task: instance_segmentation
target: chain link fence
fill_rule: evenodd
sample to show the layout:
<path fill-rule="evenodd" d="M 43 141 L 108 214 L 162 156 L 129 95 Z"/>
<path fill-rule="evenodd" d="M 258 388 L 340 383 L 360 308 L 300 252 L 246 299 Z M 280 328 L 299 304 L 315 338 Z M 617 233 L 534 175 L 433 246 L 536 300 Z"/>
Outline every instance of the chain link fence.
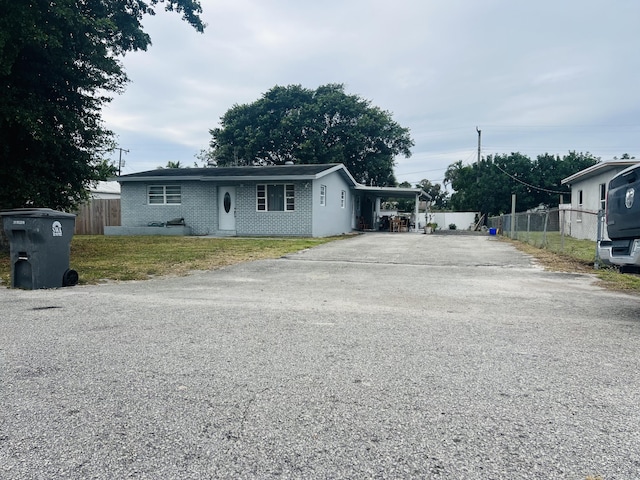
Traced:
<path fill-rule="evenodd" d="M 577 209 L 563 208 L 556 208 L 552 209 L 518 213 L 514 215 L 508 214 L 489 218 L 489 227 L 496 229 L 497 233 L 519 241 L 525 242 L 539 248 L 543 248 L 555 252 L 574 256 L 591 261 L 596 260 L 597 251 L 596 247 L 597 241 L 604 238 L 604 218 L 603 213 Z"/>

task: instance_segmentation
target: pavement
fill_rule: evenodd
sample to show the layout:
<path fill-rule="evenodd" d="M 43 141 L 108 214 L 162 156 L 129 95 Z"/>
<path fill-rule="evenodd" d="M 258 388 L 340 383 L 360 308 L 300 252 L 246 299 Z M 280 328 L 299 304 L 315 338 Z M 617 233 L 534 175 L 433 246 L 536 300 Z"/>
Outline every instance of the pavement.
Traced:
<path fill-rule="evenodd" d="M 272 260 L 258 261 L 186 276 L 39 291 L 0 289 L 0 478 L 5 479 L 422 478 L 463 479 L 640 479 L 640 297 L 601 289 L 592 275 L 546 272 L 530 258 L 495 237 L 369 233 Z"/>

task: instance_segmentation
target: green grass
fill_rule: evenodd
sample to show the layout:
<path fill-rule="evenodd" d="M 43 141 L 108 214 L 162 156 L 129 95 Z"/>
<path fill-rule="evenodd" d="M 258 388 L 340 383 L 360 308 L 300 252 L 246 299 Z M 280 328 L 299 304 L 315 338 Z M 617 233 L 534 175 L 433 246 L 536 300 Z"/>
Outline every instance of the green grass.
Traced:
<path fill-rule="evenodd" d="M 76 236 L 72 238 L 70 257 L 70 267 L 79 272 L 80 284 L 93 284 L 107 281 L 144 280 L 154 276 L 171 275 L 184 275 L 193 270 L 210 270 L 242 262 L 271 258 L 278 258 L 284 255 L 332 241 L 344 237 L 316 238 L 212 238 L 190 237 L 140 236 Z M 10 258 L 6 252 L 0 255 L 0 278 L 5 286 L 10 284 Z"/>
<path fill-rule="evenodd" d="M 552 252 L 568 256 L 577 260 L 588 262 L 594 262 L 596 253 L 596 242 L 590 240 L 578 239 L 566 235 L 562 236 L 559 232 L 516 232 L 516 240 L 527 243 L 538 248 L 543 248 Z"/>
<path fill-rule="evenodd" d="M 594 241 L 573 238 L 565 235 L 563 239 L 559 232 L 528 232 L 516 234 L 516 240 L 512 242 L 520 249 L 534 256 L 548 269 L 596 274 L 603 287 L 614 290 L 640 293 L 640 276 L 632 274 L 620 274 L 616 267 L 601 265 L 599 269 L 594 268 L 596 253 L 596 242 Z"/>
<path fill-rule="evenodd" d="M 640 293 L 640 276 L 633 274 L 622 274 L 617 271 L 617 269 L 611 268 L 603 268 L 596 271 L 597 276 L 602 282 L 605 287 L 621 291 Z"/>

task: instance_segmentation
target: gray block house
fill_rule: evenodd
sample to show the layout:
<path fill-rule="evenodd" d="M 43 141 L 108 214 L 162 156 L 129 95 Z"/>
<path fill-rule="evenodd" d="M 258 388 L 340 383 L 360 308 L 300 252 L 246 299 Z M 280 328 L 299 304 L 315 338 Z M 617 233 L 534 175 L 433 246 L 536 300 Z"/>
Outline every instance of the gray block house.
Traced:
<path fill-rule="evenodd" d="M 358 228 L 376 228 L 379 217 L 381 198 L 416 198 L 416 210 L 419 198 L 427 195 L 420 189 L 365 186 L 357 183 L 343 164 L 319 164 L 315 165 L 296 165 L 159 169 L 120 176 L 117 180 L 121 186 L 121 226 L 105 228 L 106 235 L 161 234 L 227 236 L 296 236 L 319 237 L 343 234 Z"/>

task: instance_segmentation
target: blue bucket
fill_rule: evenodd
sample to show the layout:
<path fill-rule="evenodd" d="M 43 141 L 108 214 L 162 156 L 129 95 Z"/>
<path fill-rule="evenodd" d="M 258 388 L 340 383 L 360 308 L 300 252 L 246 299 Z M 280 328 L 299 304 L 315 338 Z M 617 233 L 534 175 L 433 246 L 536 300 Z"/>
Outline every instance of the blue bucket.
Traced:
<path fill-rule="evenodd" d="M 489 231 L 489 235 L 495 236 L 497 232 L 496 229 L 497 228 L 490 228 Z"/>

